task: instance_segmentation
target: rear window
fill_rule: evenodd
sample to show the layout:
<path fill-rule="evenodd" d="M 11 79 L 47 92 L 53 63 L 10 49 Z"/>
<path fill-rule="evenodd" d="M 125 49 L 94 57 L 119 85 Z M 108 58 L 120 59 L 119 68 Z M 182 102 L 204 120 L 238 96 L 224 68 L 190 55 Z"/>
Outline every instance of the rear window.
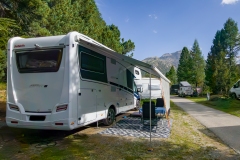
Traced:
<path fill-rule="evenodd" d="M 61 62 L 62 56 L 62 49 L 49 49 L 45 50 L 40 50 L 26 51 L 22 51 L 16 52 L 16 56 L 17 66 L 20 73 L 47 72 L 57 72 L 59 68 Z"/>

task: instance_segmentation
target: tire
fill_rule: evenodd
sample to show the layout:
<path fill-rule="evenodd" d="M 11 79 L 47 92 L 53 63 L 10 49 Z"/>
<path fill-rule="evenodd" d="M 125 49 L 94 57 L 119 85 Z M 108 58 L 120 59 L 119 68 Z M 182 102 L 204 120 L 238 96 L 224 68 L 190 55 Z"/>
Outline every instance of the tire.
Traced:
<path fill-rule="evenodd" d="M 115 120 L 115 112 L 113 108 L 110 108 L 108 109 L 107 118 L 103 120 L 104 125 L 108 125 L 106 126 L 112 125 Z"/>
<path fill-rule="evenodd" d="M 232 93 L 231 96 L 233 99 L 238 99 L 236 93 Z"/>

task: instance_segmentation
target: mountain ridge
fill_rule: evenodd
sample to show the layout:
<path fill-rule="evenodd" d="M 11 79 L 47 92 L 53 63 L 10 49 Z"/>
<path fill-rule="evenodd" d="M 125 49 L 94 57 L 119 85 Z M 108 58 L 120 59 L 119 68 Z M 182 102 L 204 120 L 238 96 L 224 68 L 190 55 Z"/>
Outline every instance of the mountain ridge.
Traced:
<path fill-rule="evenodd" d="M 175 66 L 174 67 L 176 70 L 178 67 L 180 57 L 181 53 L 181 49 L 180 51 L 178 51 L 171 53 L 166 53 L 159 57 L 155 56 L 153 57 L 148 57 L 141 61 L 143 61 L 144 62 L 155 66 L 164 74 L 170 70 L 171 66 Z M 239 66 L 240 64 L 240 55 L 237 55 L 236 58 L 236 62 Z"/>
<path fill-rule="evenodd" d="M 176 70 L 178 66 L 181 53 L 181 51 L 175 51 L 177 52 L 170 53 L 166 53 L 159 57 L 156 56 L 152 57 L 144 58 L 146 59 L 142 60 L 144 62 L 155 66 L 164 74 L 170 70 L 171 66 L 175 66 L 174 67 Z"/>

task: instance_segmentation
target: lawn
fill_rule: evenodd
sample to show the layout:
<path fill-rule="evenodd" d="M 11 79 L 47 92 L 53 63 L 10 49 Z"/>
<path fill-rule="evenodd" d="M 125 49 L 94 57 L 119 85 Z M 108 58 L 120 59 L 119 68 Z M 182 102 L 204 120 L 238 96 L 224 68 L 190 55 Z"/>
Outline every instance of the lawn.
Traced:
<path fill-rule="evenodd" d="M 208 99 L 205 97 L 187 97 L 187 99 L 191 100 L 197 103 L 202 104 L 209 107 L 225 112 L 236 116 L 240 117 L 240 100 L 233 99 L 229 98 L 225 98 L 220 96 L 212 95 L 214 96 L 211 96 L 210 100 L 206 100 Z"/>
<path fill-rule="evenodd" d="M 186 159 L 225 159 L 229 158 L 236 159 L 240 159 L 239 155 L 223 143 L 210 131 L 178 107 L 171 102 L 171 113 L 170 117 L 173 121 L 173 125 L 171 129 L 171 134 L 169 138 L 163 139 L 152 139 L 151 146 L 148 139 L 129 137 L 100 135 L 96 133 L 106 128 L 101 123 L 98 129 L 93 125 L 88 126 L 72 131 L 47 131 L 23 129 L 12 128 L 4 127 L 0 129 L 0 159 L 27 159 L 40 160 L 44 159 L 48 160 L 71 159 L 71 160 L 78 159 L 101 159 L 116 160 L 155 159 L 173 160 Z M 153 149 L 153 151 L 148 151 L 149 147 Z"/>
<path fill-rule="evenodd" d="M 0 82 L 0 90 L 6 90 L 7 86 L 7 84 L 3 82 Z"/>

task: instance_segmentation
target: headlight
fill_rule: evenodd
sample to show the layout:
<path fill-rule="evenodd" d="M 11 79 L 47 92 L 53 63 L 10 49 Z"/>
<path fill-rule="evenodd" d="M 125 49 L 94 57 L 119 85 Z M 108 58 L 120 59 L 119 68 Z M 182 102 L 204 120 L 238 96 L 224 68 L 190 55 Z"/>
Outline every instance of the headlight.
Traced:
<path fill-rule="evenodd" d="M 62 111 L 67 110 L 68 105 L 66 104 L 67 105 L 63 105 L 57 106 L 56 111 L 57 112 L 58 112 Z"/>
<path fill-rule="evenodd" d="M 12 110 L 19 111 L 19 107 L 17 105 L 9 104 L 9 108 Z"/>

